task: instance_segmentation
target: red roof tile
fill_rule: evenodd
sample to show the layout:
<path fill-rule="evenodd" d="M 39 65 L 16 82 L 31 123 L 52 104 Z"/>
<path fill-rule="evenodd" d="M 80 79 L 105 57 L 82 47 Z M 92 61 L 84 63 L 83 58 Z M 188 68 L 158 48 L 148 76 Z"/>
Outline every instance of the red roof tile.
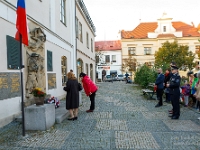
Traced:
<path fill-rule="evenodd" d="M 154 32 L 158 25 L 157 26 L 157 22 L 147 22 L 145 23 L 140 23 L 134 30 L 130 31 L 126 31 L 122 30 L 121 33 L 121 37 L 125 39 L 132 39 L 130 38 L 138 39 L 142 39 L 147 38 L 148 32 Z M 182 31 L 183 35 L 183 37 L 191 37 L 189 36 L 196 37 L 200 37 L 200 33 L 199 33 L 197 28 L 194 27 L 183 22 L 172 22 L 172 26 L 177 30 L 175 31 Z"/>
<path fill-rule="evenodd" d="M 121 46 L 121 41 L 119 40 L 115 40 L 117 41 L 99 41 L 95 42 L 95 50 L 102 50 L 104 51 L 109 50 L 107 51 L 112 50 L 121 50 L 122 49 Z"/>

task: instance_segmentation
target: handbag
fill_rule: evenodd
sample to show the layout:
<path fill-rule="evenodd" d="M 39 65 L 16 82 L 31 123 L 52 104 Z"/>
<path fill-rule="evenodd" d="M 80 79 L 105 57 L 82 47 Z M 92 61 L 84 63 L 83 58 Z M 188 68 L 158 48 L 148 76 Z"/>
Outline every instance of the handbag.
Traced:
<path fill-rule="evenodd" d="M 82 83 L 78 83 L 78 89 L 80 92 L 83 88 L 81 84 Z"/>

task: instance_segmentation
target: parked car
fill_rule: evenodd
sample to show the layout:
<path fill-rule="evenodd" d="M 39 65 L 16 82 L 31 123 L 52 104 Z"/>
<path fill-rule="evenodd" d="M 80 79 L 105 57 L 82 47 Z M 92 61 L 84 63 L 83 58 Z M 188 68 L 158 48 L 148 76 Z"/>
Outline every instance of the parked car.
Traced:
<path fill-rule="evenodd" d="M 112 82 L 111 77 L 110 75 L 106 75 L 105 80 L 105 82 L 110 82 L 111 80 Z"/>
<path fill-rule="evenodd" d="M 123 75 L 117 75 L 117 81 L 125 81 L 125 76 Z"/>

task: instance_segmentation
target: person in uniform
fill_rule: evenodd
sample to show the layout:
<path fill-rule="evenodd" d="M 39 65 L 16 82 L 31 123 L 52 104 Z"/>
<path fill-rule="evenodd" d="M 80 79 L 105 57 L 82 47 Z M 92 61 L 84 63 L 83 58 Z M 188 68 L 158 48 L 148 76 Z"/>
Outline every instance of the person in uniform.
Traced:
<path fill-rule="evenodd" d="M 174 75 L 172 75 L 168 84 L 167 83 L 167 87 L 169 87 L 169 89 L 170 97 L 173 109 L 173 112 L 172 116 L 169 116 L 173 119 L 178 119 L 180 115 L 180 107 L 179 103 L 180 97 L 180 85 L 181 79 L 179 74 L 178 73 L 178 67 L 174 66 L 171 67 L 172 73 Z"/>

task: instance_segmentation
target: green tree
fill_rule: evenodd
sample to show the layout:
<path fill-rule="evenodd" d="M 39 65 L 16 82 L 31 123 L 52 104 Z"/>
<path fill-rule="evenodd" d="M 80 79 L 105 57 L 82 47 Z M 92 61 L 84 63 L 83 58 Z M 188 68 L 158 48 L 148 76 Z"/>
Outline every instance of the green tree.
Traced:
<path fill-rule="evenodd" d="M 135 75 L 134 82 L 142 86 L 143 87 L 147 87 L 149 83 L 154 83 L 156 79 L 157 75 L 157 72 L 153 69 L 147 66 L 148 65 L 144 65 L 142 66 L 138 69 L 137 70 L 135 73 Z"/>
<path fill-rule="evenodd" d="M 128 56 L 130 57 L 123 59 L 122 64 L 122 70 L 121 68 L 122 72 L 128 72 L 126 71 L 131 72 L 135 72 L 136 70 L 136 66 L 137 60 L 131 55 Z"/>
<path fill-rule="evenodd" d="M 178 45 L 178 43 L 179 42 L 175 41 L 171 43 L 167 41 L 166 41 L 158 51 L 157 50 L 154 56 L 155 56 L 155 66 L 158 67 L 158 66 L 160 67 L 165 64 L 170 64 L 171 62 L 175 62 L 180 69 L 185 70 L 187 69 L 192 70 L 194 66 L 194 62 L 195 54 L 190 51 L 189 52 L 189 47 L 186 45 Z"/>

